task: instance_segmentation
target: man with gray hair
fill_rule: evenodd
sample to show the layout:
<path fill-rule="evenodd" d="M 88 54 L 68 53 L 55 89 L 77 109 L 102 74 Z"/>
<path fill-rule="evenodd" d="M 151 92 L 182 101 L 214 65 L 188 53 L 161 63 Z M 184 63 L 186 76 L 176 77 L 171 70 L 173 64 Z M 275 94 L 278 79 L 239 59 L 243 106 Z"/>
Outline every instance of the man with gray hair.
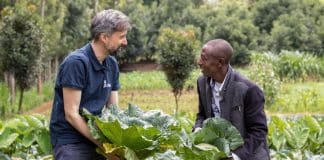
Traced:
<path fill-rule="evenodd" d="M 64 60 L 61 65 L 56 79 L 54 101 L 51 115 L 50 128 L 50 134 L 54 155 L 54 159 L 59 160 L 67 159 L 71 160 L 75 159 L 79 160 L 100 159 L 106 158 L 96 153 L 96 147 L 102 148 L 102 143 L 93 138 L 87 125 L 85 120 L 81 117 L 80 112 L 84 108 L 95 115 L 100 115 L 103 107 L 118 103 L 118 89 L 120 88 L 119 79 L 119 71 L 116 59 L 110 55 L 127 45 L 127 41 L 126 36 L 127 32 L 131 27 L 128 17 L 120 11 L 110 9 L 99 12 L 92 20 L 91 27 L 91 31 L 92 41 L 81 48 L 69 54 Z M 110 159 L 114 158 L 110 155 Z"/>

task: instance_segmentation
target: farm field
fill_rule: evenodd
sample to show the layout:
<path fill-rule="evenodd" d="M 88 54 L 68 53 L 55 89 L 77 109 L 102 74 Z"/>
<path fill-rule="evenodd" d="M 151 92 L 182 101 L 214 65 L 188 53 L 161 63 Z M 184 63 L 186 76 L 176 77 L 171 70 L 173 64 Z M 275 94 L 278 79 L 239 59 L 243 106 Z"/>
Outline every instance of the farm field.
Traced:
<path fill-rule="evenodd" d="M 158 109 L 170 114 L 174 114 L 175 102 L 174 97 L 169 84 L 167 83 L 166 78 L 162 71 L 152 71 L 150 72 L 135 72 L 121 73 L 120 78 L 121 88 L 119 92 L 119 106 L 122 108 L 126 108 L 129 103 L 140 106 L 144 110 Z M 309 81 L 307 82 L 302 82 L 286 83 L 282 84 L 280 91 L 281 95 L 276 102 L 269 106 L 265 106 L 266 112 L 269 115 L 284 114 L 297 114 L 295 113 L 305 114 L 324 115 L 324 82 Z M 187 81 L 183 92 L 179 102 L 179 112 L 185 112 L 190 118 L 194 118 L 197 111 L 198 100 L 197 97 L 195 79 L 200 74 L 199 70 L 195 70 Z M 37 107 L 25 112 L 29 114 L 36 112 L 37 113 L 44 113 L 49 114 L 51 107 L 51 100 L 42 104 L 38 102 Z M 313 91 L 308 94 L 313 94 L 314 97 L 304 95 L 306 91 Z M 243 74 L 248 70 L 239 68 L 238 71 Z M 29 92 L 36 92 L 34 89 Z M 48 97 L 52 94 L 47 93 Z M 48 84 L 49 86 L 53 86 L 53 84 Z M 34 95 L 37 93 L 28 93 Z"/>
<path fill-rule="evenodd" d="M 279 91 L 281 96 L 271 105 L 265 106 L 269 124 L 269 132 L 268 137 L 271 150 L 271 157 L 281 159 L 284 157 L 295 157 L 300 156 L 304 157 L 321 158 L 322 148 L 318 146 L 323 142 L 320 138 L 322 134 L 320 127 L 324 125 L 323 117 L 324 111 L 324 102 L 322 97 L 324 97 L 324 82 L 320 81 L 307 81 L 303 82 L 283 83 Z M 135 72 L 121 73 L 120 78 L 121 84 L 121 88 L 119 92 L 119 105 L 121 109 L 127 110 L 130 104 L 138 106 L 144 112 L 148 112 L 154 110 L 159 110 L 170 115 L 174 115 L 175 106 L 175 102 L 173 94 L 164 74 L 162 71 L 152 71 L 150 72 Z M 51 159 L 49 141 L 46 137 L 48 134 L 47 124 L 50 116 L 52 101 L 47 101 L 29 109 L 26 109 L 23 115 L 6 120 L 11 126 L 10 130 L 5 130 L 8 126 L 5 124 L 3 130 L 7 131 L 1 134 L 11 134 L 12 141 L 2 142 L 6 139 L 0 139 L 0 144 L 3 143 L 4 148 L 6 143 L 12 146 L 18 146 L 17 150 L 3 150 L 5 153 L 12 152 L 18 157 L 25 156 L 32 158 L 38 157 L 40 159 Z M 194 121 L 198 103 L 196 89 L 195 79 L 200 74 L 200 70 L 195 70 L 187 81 L 183 92 L 179 102 L 179 114 L 181 118 L 176 119 L 180 122 L 182 128 L 183 127 L 189 134 Z M 38 130 L 36 128 L 40 128 L 35 137 L 26 142 L 23 137 L 30 136 L 30 132 Z M 249 70 L 245 68 L 240 68 L 237 70 L 245 75 Z M 300 136 L 307 137 L 308 141 L 299 141 L 295 143 L 296 139 L 300 139 Z M 36 95 L 36 90 L 32 88 L 27 95 Z M 290 129 L 286 131 L 280 129 L 284 123 Z M 25 127 L 30 129 L 26 132 L 19 131 Z M 45 88 L 50 88 L 53 84 L 47 83 Z M 306 134 L 300 134 L 301 130 L 308 130 Z M 277 141 L 277 136 L 286 137 Z M 16 145 L 23 142 L 25 146 Z M 301 153 L 301 147 L 305 148 Z M 45 94 L 52 96 L 49 92 Z M 34 148 L 33 153 L 30 147 Z M 26 103 L 30 103 L 27 98 Z M 37 113 L 42 114 L 34 116 Z M 32 100 L 37 102 L 37 99 Z M 177 135 L 179 133 L 172 133 Z M 175 145 L 182 145 L 177 143 Z"/>
<path fill-rule="evenodd" d="M 84 134 L 91 133 L 92 138 L 98 141 L 96 151 L 107 158 L 113 154 L 123 160 L 222 160 L 231 156 L 234 151 L 242 159 L 264 159 L 266 153 L 259 147 L 250 154 L 245 154 L 261 140 L 265 143 L 263 131 L 267 130 L 267 144 L 270 148 L 270 160 L 324 160 L 324 4 L 324 0 L 278 0 L 274 1 L 244 0 L 89 0 L 66 1 L 52 0 L 0 0 L 0 160 L 54 160 L 52 144 L 74 143 L 78 141 L 71 125 L 77 128 Z M 217 116 L 205 120 L 202 127 L 192 131 L 198 109 L 197 78 L 201 75 L 200 66 L 205 74 L 219 80 L 225 77 L 225 70 L 230 66 L 260 87 L 264 94 L 265 103 L 266 121 L 254 111 L 259 111 L 256 98 L 240 94 L 260 96 L 260 92 L 252 87 L 246 92 L 241 92 L 247 86 L 237 83 L 233 86 L 238 88 L 219 91 L 212 95 L 217 105 L 217 94 L 225 92 L 232 96 L 233 108 L 221 108 L 222 115 L 229 115 L 231 123 Z M 58 76 L 59 84 L 82 88 L 79 110 L 75 110 L 68 104 L 78 103 L 79 92 L 64 89 L 64 112 L 57 105 L 53 114 L 57 120 L 51 127 L 54 136 L 59 135 L 57 141 L 50 142 L 50 120 L 55 88 L 55 80 Z M 121 87 L 118 93 L 118 104 L 103 108 L 101 115 L 99 108 L 105 105 L 106 93 L 116 87 L 116 70 L 120 70 L 119 79 Z M 84 51 L 89 54 L 83 56 L 68 55 Z M 242 109 L 242 101 L 252 107 Z M 119 69 L 115 65 L 110 59 L 116 59 Z M 249 131 L 259 133 L 246 136 Z M 91 65 L 89 65 L 86 57 L 90 57 Z M 107 97 L 114 102 L 115 96 Z M 259 155 L 258 158 L 244 158 Z M 85 50 L 77 50 L 86 45 Z M 212 110 L 218 112 L 214 104 Z M 237 150 L 244 142 L 244 147 Z"/>

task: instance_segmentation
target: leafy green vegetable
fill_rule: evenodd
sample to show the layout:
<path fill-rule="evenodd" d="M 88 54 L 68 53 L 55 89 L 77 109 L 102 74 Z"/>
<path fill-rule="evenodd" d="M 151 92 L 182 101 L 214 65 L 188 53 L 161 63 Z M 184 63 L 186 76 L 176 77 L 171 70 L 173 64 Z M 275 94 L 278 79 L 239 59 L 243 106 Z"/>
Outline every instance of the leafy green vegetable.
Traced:
<path fill-rule="evenodd" d="M 192 134 L 193 139 L 193 143 L 197 145 L 198 144 L 205 143 L 216 146 L 220 153 L 221 154 L 226 153 L 223 155 L 229 156 L 231 150 L 234 150 L 240 146 L 244 143 L 242 138 L 240 134 L 235 127 L 231 125 L 231 123 L 224 119 L 222 118 L 217 117 L 213 118 L 210 118 L 204 121 L 203 128 L 200 130 Z"/>
<path fill-rule="evenodd" d="M 227 157 L 230 153 L 230 151 L 235 149 L 244 143 L 239 133 L 230 123 L 223 119 L 219 118 L 207 119 L 202 130 L 190 136 L 173 117 L 156 110 L 152 110 L 145 112 L 135 105 L 129 105 L 128 109 L 124 110 L 120 110 L 117 106 L 112 106 L 107 109 L 103 110 L 101 117 L 91 115 L 90 113 L 84 110 L 83 115 L 87 118 L 89 126 L 93 135 L 103 143 L 105 147 L 105 153 L 112 153 L 127 159 L 181 159 L 205 159 L 218 159 Z"/>
<path fill-rule="evenodd" d="M 13 134 L 12 129 L 9 128 L 5 128 L 1 135 L 0 136 L 0 149 L 3 148 L 8 148 L 16 139 L 19 135 L 20 134 L 14 133 Z"/>
<path fill-rule="evenodd" d="M 160 111 L 152 111 L 144 112 L 137 107 L 133 105 L 129 105 L 128 109 L 124 110 L 120 110 L 117 106 L 112 106 L 108 108 L 110 109 L 103 110 L 101 117 L 92 116 L 88 111 L 84 110 L 83 115 L 87 118 L 90 129 L 92 134 L 103 143 L 111 143 L 114 145 L 107 145 L 114 148 L 110 148 L 104 152 L 110 153 L 118 151 L 119 154 L 123 153 L 122 156 L 131 156 L 134 151 L 136 157 L 143 158 L 148 156 L 156 150 L 160 150 L 159 144 L 163 144 L 168 138 L 167 137 L 171 134 L 171 130 L 172 126 L 176 125 L 175 120 L 170 116 L 165 114 Z"/>

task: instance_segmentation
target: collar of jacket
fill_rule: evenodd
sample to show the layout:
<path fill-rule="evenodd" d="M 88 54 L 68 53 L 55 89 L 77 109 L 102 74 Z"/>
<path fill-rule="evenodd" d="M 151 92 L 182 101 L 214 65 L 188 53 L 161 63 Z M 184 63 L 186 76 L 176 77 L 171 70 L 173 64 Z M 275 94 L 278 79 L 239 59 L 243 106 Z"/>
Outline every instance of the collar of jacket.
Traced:
<path fill-rule="evenodd" d="M 225 77 L 223 86 L 221 91 L 220 92 L 221 95 L 223 95 L 226 91 L 228 87 L 229 82 L 232 78 L 231 75 L 233 71 L 232 67 L 231 66 L 230 64 L 228 67 L 228 70 Z M 207 83 L 208 85 L 211 79 L 211 77 L 208 77 L 207 79 Z"/>

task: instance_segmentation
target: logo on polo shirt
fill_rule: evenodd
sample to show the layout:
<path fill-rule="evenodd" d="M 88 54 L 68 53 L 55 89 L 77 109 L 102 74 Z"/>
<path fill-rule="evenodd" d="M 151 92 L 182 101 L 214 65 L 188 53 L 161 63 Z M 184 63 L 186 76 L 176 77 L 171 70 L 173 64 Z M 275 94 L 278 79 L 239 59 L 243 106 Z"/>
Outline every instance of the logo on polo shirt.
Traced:
<path fill-rule="evenodd" d="M 106 80 L 104 80 L 104 83 L 103 88 L 105 88 L 109 87 L 110 89 L 111 85 L 109 82 L 108 84 Z"/>

